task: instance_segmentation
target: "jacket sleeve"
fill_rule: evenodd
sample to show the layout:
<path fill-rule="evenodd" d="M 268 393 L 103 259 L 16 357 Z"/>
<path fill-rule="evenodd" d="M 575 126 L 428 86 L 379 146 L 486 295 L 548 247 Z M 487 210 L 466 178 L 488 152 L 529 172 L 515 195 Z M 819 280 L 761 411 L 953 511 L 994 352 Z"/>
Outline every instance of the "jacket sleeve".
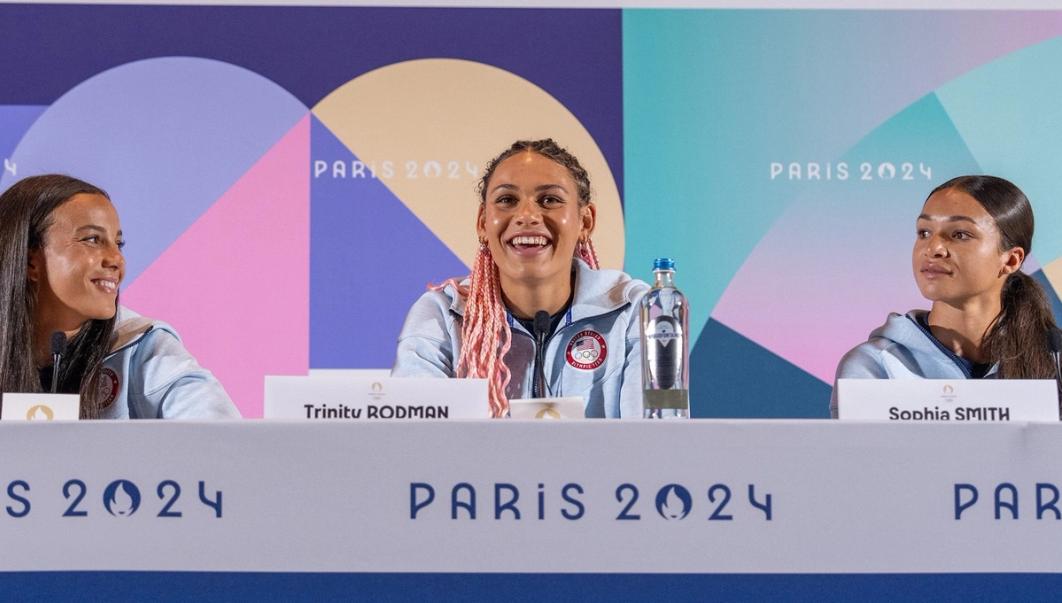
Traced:
<path fill-rule="evenodd" d="M 620 418 L 643 418 L 643 389 L 642 366 L 642 354 L 640 338 L 640 329 L 637 312 L 633 312 L 629 322 L 625 339 L 626 343 L 626 357 L 623 369 L 623 385 L 621 390 L 620 409 Z M 639 306 L 635 305 L 635 310 Z"/>
<path fill-rule="evenodd" d="M 211 372 L 201 367 L 183 345 L 175 333 L 161 328 L 155 328 L 138 344 L 133 360 L 134 366 L 133 378 L 130 383 L 130 405 L 140 418 L 179 419 L 213 419 L 240 418 L 240 413 L 224 389 Z"/>
<path fill-rule="evenodd" d="M 623 383 L 620 402 L 620 418 L 643 418 L 643 385 L 640 310 L 643 296 L 650 290 L 648 284 L 636 280 L 631 296 L 632 302 L 627 314 L 628 321 L 625 339 L 626 349 L 626 356 L 623 371 Z"/>
<path fill-rule="evenodd" d="M 837 379 L 886 379 L 890 378 L 880 358 L 880 354 L 870 343 L 865 343 L 850 351 L 842 358 L 838 365 L 833 389 L 831 393 L 830 408 L 830 418 L 838 418 Z"/>
<path fill-rule="evenodd" d="M 455 359 L 458 352 L 455 348 L 451 334 L 458 328 L 450 311 L 446 296 L 440 292 L 430 291 L 422 295 L 411 308 L 398 339 L 396 358 L 391 373 L 392 377 L 438 377 L 449 378 L 455 375 Z"/>

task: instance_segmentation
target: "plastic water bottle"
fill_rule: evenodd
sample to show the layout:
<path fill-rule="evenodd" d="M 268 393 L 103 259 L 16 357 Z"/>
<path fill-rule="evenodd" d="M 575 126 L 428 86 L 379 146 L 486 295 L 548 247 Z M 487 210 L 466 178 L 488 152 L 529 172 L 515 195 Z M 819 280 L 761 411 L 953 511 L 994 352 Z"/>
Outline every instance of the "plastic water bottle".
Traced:
<path fill-rule="evenodd" d="M 669 258 L 659 258 L 654 261 L 654 285 L 642 300 L 640 313 L 643 368 L 643 405 L 645 418 L 689 418 L 689 393 L 688 304 L 684 295 L 674 285 L 674 261 Z"/>

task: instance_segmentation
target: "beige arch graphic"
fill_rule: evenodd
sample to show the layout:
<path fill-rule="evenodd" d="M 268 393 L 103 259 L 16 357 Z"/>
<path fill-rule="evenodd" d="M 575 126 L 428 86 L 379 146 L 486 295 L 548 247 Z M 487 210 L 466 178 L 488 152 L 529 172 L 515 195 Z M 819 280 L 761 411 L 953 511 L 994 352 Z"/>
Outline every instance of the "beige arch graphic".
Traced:
<path fill-rule="evenodd" d="M 1056 293 L 1062 294 L 1062 258 L 1058 258 L 1041 267 L 1048 281 Z"/>
<path fill-rule="evenodd" d="M 329 94 L 312 111 L 363 163 L 370 164 L 386 186 L 468 267 L 472 264 L 477 248 L 474 222 L 479 200 L 474 189 L 485 163 L 517 139 L 552 137 L 578 157 L 590 175 L 593 199 L 597 207 L 597 223 L 593 238 L 603 267 L 622 269 L 624 253 L 624 224 L 618 189 L 603 154 L 588 132 L 570 111 L 540 87 L 505 70 L 472 61 L 452 59 L 420 59 L 389 65 L 359 76 Z M 384 162 L 392 162 L 392 175 L 388 178 L 384 173 Z"/>

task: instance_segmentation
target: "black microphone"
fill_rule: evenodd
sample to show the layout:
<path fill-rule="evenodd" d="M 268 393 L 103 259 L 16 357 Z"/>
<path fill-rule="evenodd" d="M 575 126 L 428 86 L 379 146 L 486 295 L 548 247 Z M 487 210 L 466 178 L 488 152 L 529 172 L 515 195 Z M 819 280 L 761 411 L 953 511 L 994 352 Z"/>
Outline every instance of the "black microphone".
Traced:
<path fill-rule="evenodd" d="M 50 340 L 53 363 L 51 389 L 51 393 L 56 393 L 58 385 L 60 366 L 61 360 L 67 344 L 67 338 L 64 332 L 60 331 L 56 331 L 52 333 Z"/>
<path fill-rule="evenodd" d="M 532 396 L 535 398 L 541 398 L 546 397 L 546 381 L 544 371 L 544 358 L 546 341 L 549 335 L 551 321 L 551 317 L 547 311 L 541 310 L 535 313 L 533 324 L 534 335 L 536 342 L 536 351 L 534 377 Z"/>
<path fill-rule="evenodd" d="M 1059 385 L 1060 390 L 1062 390 L 1062 360 L 1059 359 L 1062 354 L 1062 331 L 1056 328 L 1051 328 L 1048 334 L 1048 345 L 1054 359 L 1056 373 L 1055 377 Z"/>

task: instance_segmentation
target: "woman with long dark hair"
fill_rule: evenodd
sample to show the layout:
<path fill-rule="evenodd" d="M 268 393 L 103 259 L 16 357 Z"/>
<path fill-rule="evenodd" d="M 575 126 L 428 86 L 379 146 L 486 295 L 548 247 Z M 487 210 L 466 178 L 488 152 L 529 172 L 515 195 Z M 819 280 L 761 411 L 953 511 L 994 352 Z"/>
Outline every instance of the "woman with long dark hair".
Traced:
<path fill-rule="evenodd" d="M 476 230 L 481 244 L 470 276 L 464 280 L 452 279 L 424 294 L 411 309 L 399 339 L 393 375 L 487 378 L 491 417 L 507 416 L 510 398 L 582 396 L 587 417 L 642 417 L 642 389 L 638 302 L 649 286 L 617 270 L 600 270 L 591 240 L 597 210 L 592 203 L 589 176 L 575 157 L 550 139 L 517 141 L 488 164 L 478 189 L 480 196 Z M 546 324 L 536 326 L 535 316 L 542 311 L 550 316 Z M 543 332 L 543 341 L 536 341 L 535 331 Z"/>
<path fill-rule="evenodd" d="M 913 310 L 905 315 L 891 314 L 884 325 L 871 333 L 869 340 L 846 354 L 838 366 L 837 378 L 880 378 L 917 377 L 943 379 L 982 378 L 1053 379 L 1057 376 L 1049 338 L 1057 329 L 1048 299 L 1038 283 L 1020 269 L 1031 250 L 1034 227 L 1032 206 L 1019 188 L 1003 178 L 982 175 L 956 177 L 932 190 L 916 222 L 916 237 L 913 252 L 914 277 L 922 295 L 933 303 L 929 311 Z M 830 407 L 836 417 L 836 389 Z"/>
<path fill-rule="evenodd" d="M 83 181 L 64 175 L 44 175 L 21 179 L 0 196 L 0 392 L 39 392 L 52 390 L 52 360 L 50 341 L 54 332 L 61 332 L 68 338 L 55 389 L 61 393 L 80 393 L 80 418 L 190 418 L 239 417 L 238 412 L 217 380 L 188 354 L 173 329 L 164 323 L 142 317 L 118 305 L 118 292 L 124 274 L 123 235 L 115 209 L 105 191 Z"/>

